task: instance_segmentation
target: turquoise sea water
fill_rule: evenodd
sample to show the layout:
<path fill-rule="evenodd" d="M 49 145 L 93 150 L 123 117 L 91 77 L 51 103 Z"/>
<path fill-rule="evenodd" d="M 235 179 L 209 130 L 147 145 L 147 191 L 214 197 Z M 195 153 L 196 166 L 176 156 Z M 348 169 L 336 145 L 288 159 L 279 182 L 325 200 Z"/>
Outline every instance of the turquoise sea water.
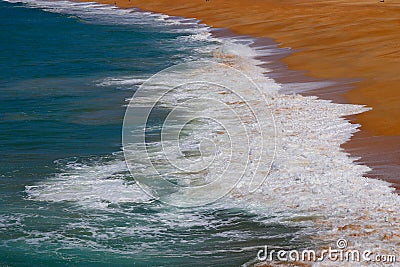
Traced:
<path fill-rule="evenodd" d="M 164 18 L 133 11 L 123 13 L 108 7 L 98 8 L 64 2 L 56 7 L 49 7 L 44 1 L 41 5 L 0 2 L 0 245 L 0 266 L 239 266 L 255 258 L 259 248 L 268 244 L 284 247 L 301 247 L 307 243 L 299 233 L 304 230 L 278 222 L 270 215 L 262 215 L 240 208 L 214 204 L 200 208 L 184 209 L 175 208 L 134 195 L 136 191 L 123 192 L 127 187 L 118 181 L 132 183 L 133 179 L 128 175 L 121 153 L 121 130 L 126 101 L 133 93 L 140 82 L 166 67 L 193 58 L 207 58 L 207 48 L 216 45 L 211 41 L 189 38 L 202 30 L 191 21 L 184 25 Z M 41 191 L 40 184 L 47 181 L 46 190 Z"/>

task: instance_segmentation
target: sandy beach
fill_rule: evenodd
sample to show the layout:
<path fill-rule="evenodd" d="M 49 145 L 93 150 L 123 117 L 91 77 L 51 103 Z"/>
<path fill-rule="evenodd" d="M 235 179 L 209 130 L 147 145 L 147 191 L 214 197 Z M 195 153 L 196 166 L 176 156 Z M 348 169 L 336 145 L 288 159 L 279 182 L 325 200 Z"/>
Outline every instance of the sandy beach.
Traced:
<path fill-rule="evenodd" d="M 400 82 L 396 73 L 400 61 L 397 50 L 400 2 L 336 1 L 252 0 L 224 1 L 97 0 L 102 3 L 93 2 L 42 0 L 0 0 L 2 43 L 0 119 L 0 266 L 216 266 L 383 266 L 397 266 L 400 261 L 400 195 L 391 186 L 393 182 L 400 190 L 400 136 L 396 87 Z M 278 251 L 288 252 L 286 260 L 279 257 Z M 332 248 L 332 257 L 326 254 Z"/>
<path fill-rule="evenodd" d="M 372 110 L 350 118 L 352 122 L 361 124 L 361 132 L 357 134 L 347 143 L 342 146 L 354 156 L 361 157 L 359 161 L 374 168 L 369 176 L 390 181 L 399 189 L 400 181 L 398 177 L 400 158 L 400 77 L 398 73 L 400 66 L 400 16 L 400 1 L 395 0 L 382 2 L 376 0 L 360 1 L 346 1 L 342 0 L 330 1 L 315 0 L 311 1 L 287 0 L 283 1 L 259 0 L 243 0 L 226 2 L 221 0 L 193 1 L 174 0 L 170 1 L 110 0 L 98 0 L 97 2 L 117 5 L 122 8 L 135 7 L 148 11 L 163 13 L 170 15 L 199 19 L 203 23 L 216 28 L 227 28 L 238 34 L 272 38 L 283 47 L 289 47 L 296 52 L 281 60 L 292 70 L 305 71 L 306 76 L 328 80 L 343 79 L 351 79 L 352 83 L 344 90 L 337 90 L 328 94 L 323 89 L 309 93 L 323 98 L 341 102 L 360 104 L 372 107 Z"/>

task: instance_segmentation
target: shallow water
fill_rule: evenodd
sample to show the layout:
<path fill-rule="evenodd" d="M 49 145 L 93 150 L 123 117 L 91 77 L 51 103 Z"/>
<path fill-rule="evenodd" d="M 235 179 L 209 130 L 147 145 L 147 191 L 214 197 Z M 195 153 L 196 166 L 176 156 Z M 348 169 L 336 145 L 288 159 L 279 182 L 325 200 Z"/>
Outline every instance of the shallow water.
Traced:
<path fill-rule="evenodd" d="M 295 94 L 326 86 L 326 82 L 299 82 L 279 84 L 269 77 L 270 70 L 259 67 L 264 63 L 255 59 L 261 56 L 266 62 L 288 51 L 278 49 L 275 44 L 256 45 L 251 38 L 212 35 L 209 28 L 192 20 L 92 3 L 74 3 L 66 1 L 17 1 L 1 2 L 0 141 L 0 237 L 0 263 L 6 265 L 74 265 L 185 266 L 190 265 L 225 266 L 252 265 L 259 249 L 267 245 L 274 248 L 301 249 L 336 243 L 337 238 L 346 238 L 351 246 L 375 249 L 377 253 L 399 252 L 395 240 L 388 242 L 381 236 L 397 228 L 400 201 L 385 182 L 362 177 L 370 168 L 355 163 L 353 159 L 339 147 L 356 132 L 358 125 L 351 124 L 342 117 L 363 112 L 367 108 L 357 105 L 343 105 Z M 124 122 L 133 133 L 145 131 L 146 155 L 137 149 L 144 145 L 134 138 L 123 144 L 121 137 L 124 113 L 134 93 L 139 91 L 151 76 L 168 67 L 204 59 L 224 66 L 204 70 L 183 65 L 149 86 L 151 90 L 131 106 L 141 105 L 159 93 L 160 85 L 195 77 L 214 82 L 215 87 L 179 86 L 169 91 L 156 107 L 144 128 L 140 109 L 135 110 Z M 163 198 L 146 194 L 138 185 L 157 177 L 142 162 L 153 161 L 170 181 L 179 185 L 203 185 L 216 177 L 226 167 L 234 166 L 220 183 L 195 197 L 212 196 L 222 188 L 233 185 L 233 189 L 219 200 L 199 207 L 179 208 L 164 204 L 164 200 L 185 201 L 194 196 L 177 190 Z M 188 113 L 200 118 L 184 126 L 178 145 L 170 140 L 160 140 L 164 121 L 178 105 L 185 107 L 190 103 L 197 103 L 186 113 L 178 113 L 172 123 L 173 130 Z M 196 159 L 212 158 L 216 155 L 215 165 L 204 172 L 179 172 L 176 167 L 183 162 L 197 166 Z M 259 170 L 264 182 L 251 193 L 248 187 Z M 257 90 L 228 72 L 230 66 L 250 80 Z M 274 152 L 273 157 L 257 162 L 261 147 Z M 243 120 L 238 123 L 227 111 L 236 112 Z M 236 184 L 237 176 L 244 168 L 242 180 Z M 249 160 L 247 165 L 241 163 L 241 156 Z M 132 152 L 125 162 L 126 148 Z M 170 156 L 169 161 L 162 157 L 165 152 Z M 229 130 L 229 139 L 225 138 L 225 130 Z M 217 121 L 203 119 L 214 116 Z M 258 135 L 265 125 L 264 135 Z M 213 150 L 213 144 L 223 144 Z"/>
<path fill-rule="evenodd" d="M 314 231 L 303 224 L 287 223 L 285 214 L 270 212 L 265 208 L 260 212 L 240 204 L 221 202 L 198 208 L 183 209 L 171 207 L 151 199 L 136 186 L 125 165 L 121 151 L 121 127 L 127 101 L 142 82 L 155 73 L 174 64 L 193 59 L 207 59 L 220 43 L 209 37 L 208 29 L 192 20 L 184 20 L 130 10 L 120 10 L 106 6 L 65 2 L 27 1 L 23 3 L 0 2 L 0 48 L 1 52 L 0 69 L 0 152 L 0 265 L 25 266 L 73 265 L 96 266 L 108 265 L 159 266 L 199 265 L 216 266 L 238 266 L 254 259 L 259 248 L 265 245 L 294 248 L 314 246 L 306 237 Z"/>

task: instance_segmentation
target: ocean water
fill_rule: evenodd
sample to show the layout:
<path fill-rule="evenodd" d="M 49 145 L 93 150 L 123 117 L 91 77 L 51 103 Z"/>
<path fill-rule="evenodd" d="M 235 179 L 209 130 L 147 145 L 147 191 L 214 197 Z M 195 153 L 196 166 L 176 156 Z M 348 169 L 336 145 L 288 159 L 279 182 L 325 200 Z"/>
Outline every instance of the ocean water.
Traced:
<path fill-rule="evenodd" d="M 260 246 L 267 244 L 300 246 L 310 243 L 300 233 L 303 227 L 278 222 L 272 215 L 261 215 L 239 207 L 216 204 L 201 208 L 179 209 L 148 199 L 139 188 L 130 185 L 132 179 L 126 168 L 121 151 L 121 129 L 126 102 L 141 83 L 153 74 L 167 67 L 193 59 L 210 57 L 209 51 L 219 43 L 208 39 L 208 30 L 194 21 L 174 19 L 148 13 L 117 10 L 111 7 L 89 4 L 32 1 L 23 3 L 0 2 L 1 21 L 0 124 L 1 153 L 0 164 L 0 266 L 62 266 L 66 265 L 95 266 L 113 265 L 118 266 L 186 266 L 190 264 L 213 266 L 238 266 L 254 258 Z"/>
<path fill-rule="evenodd" d="M 11 266 L 228 266 L 253 265 L 258 251 L 266 245 L 277 248 L 304 249 L 332 243 L 339 237 L 347 237 L 352 244 L 373 244 L 373 248 L 393 251 L 394 243 L 381 242 L 381 233 L 392 227 L 399 201 L 385 182 L 362 177 L 369 167 L 355 164 L 353 159 L 339 148 L 358 128 L 341 117 L 366 111 L 364 106 L 338 104 L 294 94 L 284 95 L 281 91 L 295 93 L 310 88 L 315 89 L 324 84 L 278 84 L 268 77 L 268 70 L 260 68 L 256 56 L 280 53 L 275 46 L 250 48 L 251 38 L 217 38 L 210 33 L 210 29 L 194 20 L 171 17 L 132 9 L 123 10 L 110 6 L 91 3 L 76 3 L 65 1 L 16 1 L 0 2 L 0 52 L 0 256 L 0 265 Z M 224 198 L 210 204 L 185 208 L 171 206 L 146 194 L 135 181 L 143 176 L 150 178 L 152 174 L 135 161 L 127 166 L 122 149 L 122 128 L 125 112 L 133 95 L 150 77 L 166 68 L 194 60 L 205 60 L 232 66 L 251 79 L 260 90 L 259 95 L 246 94 L 247 88 L 218 66 L 206 75 L 227 84 L 231 83 L 239 87 L 252 111 L 261 118 L 273 118 L 275 128 L 263 139 L 249 134 L 245 143 L 240 135 L 234 144 L 240 147 L 249 147 L 253 157 L 260 142 L 275 149 L 274 159 L 268 162 L 267 179 L 255 192 L 251 192 L 241 183 Z M 200 89 L 187 88 L 172 94 L 163 101 L 161 112 L 170 109 L 178 103 L 206 96 L 210 99 L 220 98 L 226 103 L 240 102 L 224 93 Z M 182 145 L 191 157 L 197 157 L 197 139 L 190 136 L 213 138 L 224 129 L 210 121 L 192 123 Z M 377 233 L 355 238 L 352 231 L 338 233 L 337 227 L 354 223 L 373 226 Z M 195 115 L 218 114 L 224 117 L 226 125 L 235 125 L 235 121 L 213 105 L 201 103 Z M 154 113 L 154 134 L 145 139 L 157 151 L 161 143 L 157 128 L 166 116 L 165 112 Z M 154 153 L 150 155 L 169 175 L 173 172 Z M 249 119 L 244 128 L 257 133 L 257 123 Z M 188 182 L 202 182 L 214 174 L 198 175 Z M 141 160 L 147 156 L 133 150 L 133 155 Z M 189 68 L 184 68 L 185 76 L 193 74 Z M 245 114 L 243 107 L 238 107 L 238 113 Z M 171 151 L 167 142 L 164 151 Z M 268 101 L 259 102 L 262 95 Z M 222 161 L 213 171 L 224 165 Z M 360 214 L 369 214 L 361 220 Z"/>

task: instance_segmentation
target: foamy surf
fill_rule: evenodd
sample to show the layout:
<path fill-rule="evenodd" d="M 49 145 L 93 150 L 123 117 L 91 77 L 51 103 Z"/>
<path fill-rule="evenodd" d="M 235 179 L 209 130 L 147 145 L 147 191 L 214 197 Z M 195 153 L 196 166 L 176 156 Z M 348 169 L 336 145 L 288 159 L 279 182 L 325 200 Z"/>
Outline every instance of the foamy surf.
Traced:
<path fill-rule="evenodd" d="M 340 145 L 349 140 L 353 133 L 357 131 L 358 125 L 352 124 L 342 117 L 363 112 L 369 109 L 359 105 L 338 104 L 312 97 L 305 97 L 298 95 L 283 95 L 279 93 L 272 97 L 271 106 L 277 129 L 277 149 L 273 167 L 264 186 L 254 194 L 244 196 L 239 193 L 238 197 L 247 200 L 250 206 L 267 208 L 276 212 L 289 212 L 296 216 L 305 217 L 310 216 L 319 230 L 316 238 L 332 243 L 339 238 L 347 238 L 351 247 L 359 249 L 370 249 L 379 254 L 398 255 L 399 229 L 400 220 L 398 219 L 400 199 L 387 182 L 364 177 L 365 173 L 370 170 L 367 166 L 355 164 L 356 159 L 351 157 L 341 149 Z M 255 80 L 262 83 L 263 77 L 263 69 L 256 67 L 257 61 L 250 59 L 243 60 L 242 54 L 234 49 L 229 52 L 229 44 L 227 51 L 229 65 L 237 64 L 239 68 Z M 318 266 L 343 266 L 341 262 L 313 263 Z M 232 60 L 232 54 L 238 56 L 240 60 Z M 349 266 L 359 265 L 360 263 L 349 263 Z M 370 261 L 362 263 L 371 265 Z"/>
<path fill-rule="evenodd" d="M 60 172 L 53 177 L 38 185 L 26 186 L 26 191 L 31 199 L 38 199 L 55 202 L 66 201 L 78 203 L 84 207 L 101 209 L 106 208 L 112 205 L 127 203 L 145 203 L 153 200 L 147 195 L 132 181 L 128 181 L 129 174 L 121 155 L 117 153 L 109 158 L 94 158 L 90 159 L 85 162 L 78 162 L 70 160 L 59 162 Z"/>
<path fill-rule="evenodd" d="M 128 76 L 129 77 L 126 76 L 122 77 L 113 77 L 105 78 L 95 82 L 96 86 L 103 87 L 107 87 L 112 86 L 121 89 L 127 90 L 131 90 L 135 89 L 146 81 L 149 78 L 133 76 L 132 77 Z"/>
<path fill-rule="evenodd" d="M 354 159 L 340 149 L 340 144 L 346 142 L 357 129 L 358 125 L 351 124 L 342 117 L 367 111 L 366 107 L 355 105 L 341 105 L 311 97 L 305 97 L 298 95 L 285 95 L 280 92 L 282 87 L 263 74 L 266 70 L 257 66 L 262 63 L 254 57 L 273 51 L 250 48 L 251 39 L 216 39 L 209 34 L 209 29 L 203 25 L 198 25 L 195 21 L 169 17 L 152 13 L 118 9 L 111 6 L 92 3 L 75 3 L 64 1 L 23 1 L 33 7 L 39 7 L 52 12 L 71 14 L 82 17 L 87 21 L 95 19 L 100 15 L 107 14 L 104 23 L 136 24 L 143 23 L 169 30 L 189 32 L 190 35 L 177 39 L 194 44 L 199 41 L 211 41 L 209 46 L 201 47 L 201 51 L 208 55 L 213 55 L 208 59 L 228 65 L 246 74 L 265 92 L 265 97 L 269 99 L 269 108 L 274 116 L 277 130 L 276 156 L 266 182 L 255 193 L 249 194 L 239 186 L 228 196 L 229 201 L 223 202 L 226 207 L 232 207 L 231 203 L 260 214 L 285 214 L 285 219 L 304 217 L 313 218 L 311 228 L 317 229 L 314 237 L 327 243 L 333 242 L 339 237 L 346 237 L 353 247 L 367 247 L 381 253 L 398 253 L 399 231 L 398 209 L 400 201 L 386 182 L 363 177 L 369 167 L 355 164 Z M 116 160 L 110 163 L 92 162 L 87 165 L 68 163 L 54 176 L 41 183 L 25 187 L 30 200 L 56 202 L 71 202 L 85 208 L 106 210 L 124 203 L 145 203 L 152 200 L 134 184 L 127 182 L 128 177 L 123 160 Z M 143 83 L 145 79 L 130 77 L 111 77 L 99 82 L 98 86 L 110 86 L 135 87 Z M 307 87 L 317 88 L 324 85 L 303 83 L 291 86 L 291 92 L 298 92 Z M 314 263 L 322 267 L 324 263 Z"/>

